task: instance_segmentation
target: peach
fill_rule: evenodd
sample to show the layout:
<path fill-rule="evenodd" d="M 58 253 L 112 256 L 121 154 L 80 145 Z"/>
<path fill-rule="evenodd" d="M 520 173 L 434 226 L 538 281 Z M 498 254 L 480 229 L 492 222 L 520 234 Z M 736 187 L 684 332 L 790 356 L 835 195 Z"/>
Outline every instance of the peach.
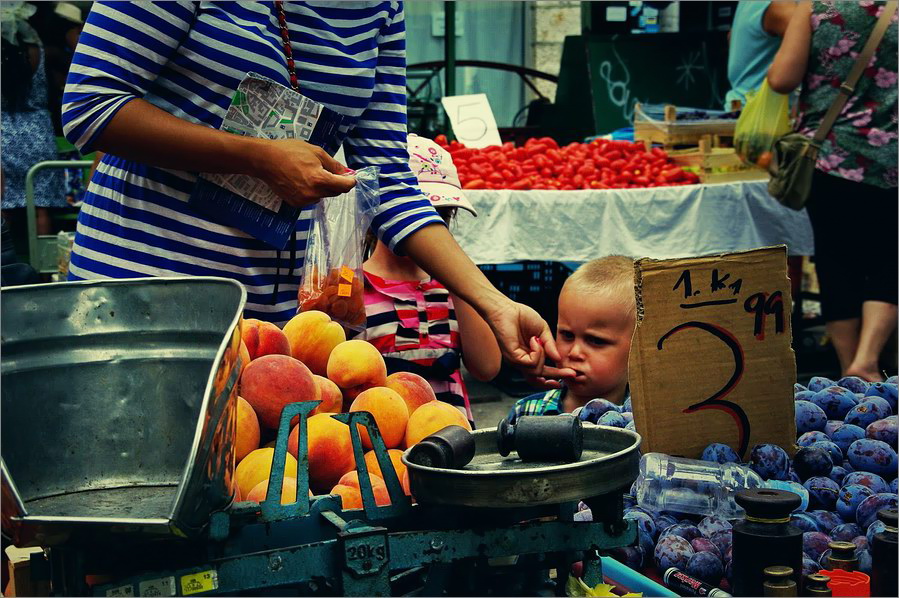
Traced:
<path fill-rule="evenodd" d="M 283 332 L 289 342 L 290 354 L 307 365 L 313 373 L 322 376 L 326 375 L 328 361 L 332 351 L 336 346 L 346 341 L 346 336 L 344 330 L 339 323 L 331 320 L 330 316 L 323 312 L 315 310 L 311 310 L 295 315 L 284 327 Z"/>
<path fill-rule="evenodd" d="M 350 407 L 350 412 L 366 411 L 372 414 L 387 448 L 396 448 L 402 444 L 409 416 L 405 401 L 394 391 L 385 387 L 374 387 L 359 394 Z M 362 442 L 365 449 L 372 449 L 373 447 L 367 431 L 363 426 L 358 426 Z"/>
<path fill-rule="evenodd" d="M 260 428 L 258 418 L 252 406 L 243 398 L 238 395 L 237 402 L 237 424 L 235 442 L 236 461 L 239 462 L 252 451 L 259 448 L 260 438 Z"/>
<path fill-rule="evenodd" d="M 239 354 L 241 361 L 241 367 L 244 368 L 250 363 L 251 359 L 249 351 L 246 344 L 242 339 L 239 346 Z"/>
<path fill-rule="evenodd" d="M 408 469 L 405 469 L 402 476 L 401 481 L 401 485 L 404 491 L 407 496 L 411 496 L 410 486 L 409 473 Z"/>
<path fill-rule="evenodd" d="M 436 400 L 436 396 L 429 382 L 421 376 L 414 373 L 413 372 L 396 372 L 388 376 L 384 386 L 394 391 L 402 397 L 406 404 L 410 415 L 421 405 L 431 401 Z"/>
<path fill-rule="evenodd" d="M 261 448 L 250 452 L 237 466 L 235 473 L 240 496 L 245 498 L 254 487 L 262 481 L 270 477 L 274 448 Z M 287 454 L 284 472 L 285 477 L 297 477 L 297 462 L 293 455 Z"/>
<path fill-rule="evenodd" d="M 369 477 L 371 484 L 376 506 L 386 506 L 392 503 L 385 483 L 381 478 L 373 474 L 369 473 Z M 361 493 L 361 488 L 357 470 L 353 470 L 343 475 L 336 486 L 344 486 L 357 489 Z"/>
<path fill-rule="evenodd" d="M 342 507 L 345 510 L 363 509 L 363 504 L 360 489 L 342 485 L 336 485 L 327 493 L 341 497 Z"/>
<path fill-rule="evenodd" d="M 244 319 L 241 328 L 241 335 L 250 355 L 250 359 L 254 360 L 261 356 L 273 354 L 290 355 L 291 349 L 287 338 L 281 329 L 272 323 L 250 318 L 252 319 Z"/>
<path fill-rule="evenodd" d="M 355 387 L 370 388 L 376 386 L 382 386 L 386 380 L 386 365 L 379 351 L 371 344 L 363 340 L 350 340 L 336 346 L 331 353 L 327 366 L 327 377 L 338 385 L 346 393 L 354 393 L 348 396 L 353 398 L 360 393 Z"/>
<path fill-rule="evenodd" d="M 315 382 L 309 369 L 301 362 L 287 355 L 266 355 L 254 359 L 243 372 L 241 379 L 241 394 L 255 410 L 262 425 L 270 429 L 276 429 L 283 409 L 289 403 L 319 399 L 320 394 L 319 387 Z"/>
<path fill-rule="evenodd" d="M 329 413 L 320 413 L 307 419 L 309 478 L 312 489 L 317 492 L 326 490 L 334 486 L 343 474 L 355 468 L 355 463 L 349 429 L 347 425 L 335 419 Z M 297 455 L 299 439 L 299 426 L 295 426 L 291 431 L 288 441 L 288 451 L 293 455 Z"/>
<path fill-rule="evenodd" d="M 407 426 L 405 436 L 405 443 L 407 448 L 414 445 L 424 438 L 450 425 L 458 425 L 470 431 L 471 427 L 465 415 L 457 408 L 447 403 L 438 400 L 421 405 L 410 417 Z"/>
<path fill-rule="evenodd" d="M 297 482 L 295 478 L 285 476 L 282 484 L 281 497 L 281 504 L 292 504 L 296 502 L 297 492 L 296 486 Z M 269 481 L 269 477 L 255 485 L 244 499 L 246 501 L 261 503 L 266 499 Z"/>
<path fill-rule="evenodd" d="M 313 379 L 319 387 L 321 404 L 314 409 L 309 416 L 321 413 L 337 413 L 341 412 L 343 401 L 343 396 L 339 387 L 332 381 L 320 375 L 313 374 Z"/>
<path fill-rule="evenodd" d="M 396 473 L 399 480 L 402 480 L 403 474 L 406 470 L 406 466 L 403 464 L 401 459 L 403 451 L 398 449 L 390 449 L 387 451 L 393 468 Z M 377 460 L 375 452 L 372 450 L 364 454 L 364 460 L 368 470 L 371 474 L 379 476 L 381 479 L 385 479 L 379 464 Z"/>

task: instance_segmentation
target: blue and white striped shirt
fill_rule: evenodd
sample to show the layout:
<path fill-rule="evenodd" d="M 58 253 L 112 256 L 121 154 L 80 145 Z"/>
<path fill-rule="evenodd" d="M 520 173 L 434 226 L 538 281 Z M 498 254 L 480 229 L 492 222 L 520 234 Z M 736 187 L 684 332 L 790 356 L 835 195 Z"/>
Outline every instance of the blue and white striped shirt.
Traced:
<path fill-rule="evenodd" d="M 91 151 L 97 137 L 121 107 L 139 97 L 182 119 L 215 128 L 220 126 L 237 86 L 249 70 L 291 86 L 274 2 L 180 2 L 94 2 L 76 49 L 63 98 L 62 115 L 66 137 L 84 151 Z M 312 210 L 303 210 L 292 241 L 295 257 L 292 263 L 266 244 L 238 230 L 211 222 L 187 206 L 198 175 L 192 172 L 158 168 L 107 154 L 93 177 L 80 214 L 70 268 L 70 279 L 195 275 L 227 276 L 244 284 L 249 295 L 245 316 L 281 323 L 293 316 Z M 373 164 L 381 168 L 381 205 L 372 225 L 391 248 L 418 228 L 442 221 L 420 191 L 407 163 L 405 92 L 405 25 L 400 2 L 284 2 L 301 93 L 349 117 L 341 130 L 348 167 L 356 169 Z"/>

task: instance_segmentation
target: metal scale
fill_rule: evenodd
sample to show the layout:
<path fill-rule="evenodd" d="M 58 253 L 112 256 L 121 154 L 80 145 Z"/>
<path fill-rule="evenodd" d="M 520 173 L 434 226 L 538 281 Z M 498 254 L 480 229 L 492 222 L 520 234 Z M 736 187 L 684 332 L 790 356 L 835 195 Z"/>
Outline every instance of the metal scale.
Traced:
<path fill-rule="evenodd" d="M 146 596 L 230 595 L 563 595 L 570 563 L 584 559 L 587 584 L 603 581 L 598 551 L 634 543 L 634 524 L 622 520 L 622 495 L 637 475 L 640 437 L 631 431 L 586 425 L 582 460 L 568 464 L 523 463 L 515 453 L 500 457 L 494 429 L 477 430 L 475 458 L 462 470 L 426 467 L 406 461 L 416 505 L 404 494 L 371 414 L 360 412 L 336 416 L 350 426 L 365 508 L 343 511 L 338 496 L 307 497 L 306 418 L 316 403 L 291 403 L 282 414 L 266 502 L 232 504 L 233 447 L 238 331 L 246 291 L 233 281 L 210 278 L 84 282 L 2 290 L 3 529 L 17 545 L 46 547 L 32 558 L 32 571 L 49 579 L 55 595 Z M 290 422 L 297 415 L 300 423 L 297 503 L 279 504 Z M 356 424 L 367 426 L 392 504 L 376 507 Z M 575 522 L 573 516 L 581 498 L 591 507 L 595 522 Z M 88 587 L 85 576 L 104 576 Z"/>

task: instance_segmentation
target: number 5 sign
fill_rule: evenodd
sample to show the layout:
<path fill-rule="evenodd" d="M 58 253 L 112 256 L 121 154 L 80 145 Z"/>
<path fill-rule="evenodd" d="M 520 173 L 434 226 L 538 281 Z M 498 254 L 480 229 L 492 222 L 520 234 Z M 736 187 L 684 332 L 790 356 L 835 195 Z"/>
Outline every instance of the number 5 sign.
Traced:
<path fill-rule="evenodd" d="M 442 98 L 442 103 L 450 119 L 451 126 L 456 139 L 467 146 L 473 148 L 482 148 L 493 145 L 502 145 L 496 122 L 486 95 L 478 94 L 450 96 Z"/>
<path fill-rule="evenodd" d="M 710 442 L 730 444 L 745 461 L 755 443 L 774 443 L 791 451 L 795 441 L 793 387 L 796 377 L 795 356 L 792 350 L 790 324 L 791 302 L 790 286 L 786 271 L 786 248 L 782 246 L 737 253 L 686 259 L 656 260 L 644 258 L 635 262 L 638 315 L 638 322 L 630 353 L 629 374 L 637 430 L 643 437 L 643 450 L 697 458 Z"/>

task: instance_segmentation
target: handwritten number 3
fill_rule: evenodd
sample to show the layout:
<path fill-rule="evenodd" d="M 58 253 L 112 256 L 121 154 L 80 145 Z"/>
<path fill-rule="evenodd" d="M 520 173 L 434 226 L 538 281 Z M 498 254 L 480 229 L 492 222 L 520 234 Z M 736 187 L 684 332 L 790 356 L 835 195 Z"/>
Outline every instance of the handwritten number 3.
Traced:
<path fill-rule="evenodd" d="M 738 429 L 739 446 L 738 453 L 741 458 L 745 457 L 750 436 L 750 422 L 744 410 L 738 404 L 722 399 L 732 391 L 739 382 L 744 372 L 744 355 L 740 344 L 734 336 L 724 329 L 714 325 L 702 322 L 692 321 L 677 325 L 659 339 L 657 347 L 661 352 L 665 340 L 680 331 L 692 328 L 703 330 L 721 340 L 733 353 L 734 365 L 733 374 L 724 386 L 708 398 L 685 408 L 682 413 L 690 413 L 707 409 L 714 409 L 726 412 L 734 419 Z"/>

